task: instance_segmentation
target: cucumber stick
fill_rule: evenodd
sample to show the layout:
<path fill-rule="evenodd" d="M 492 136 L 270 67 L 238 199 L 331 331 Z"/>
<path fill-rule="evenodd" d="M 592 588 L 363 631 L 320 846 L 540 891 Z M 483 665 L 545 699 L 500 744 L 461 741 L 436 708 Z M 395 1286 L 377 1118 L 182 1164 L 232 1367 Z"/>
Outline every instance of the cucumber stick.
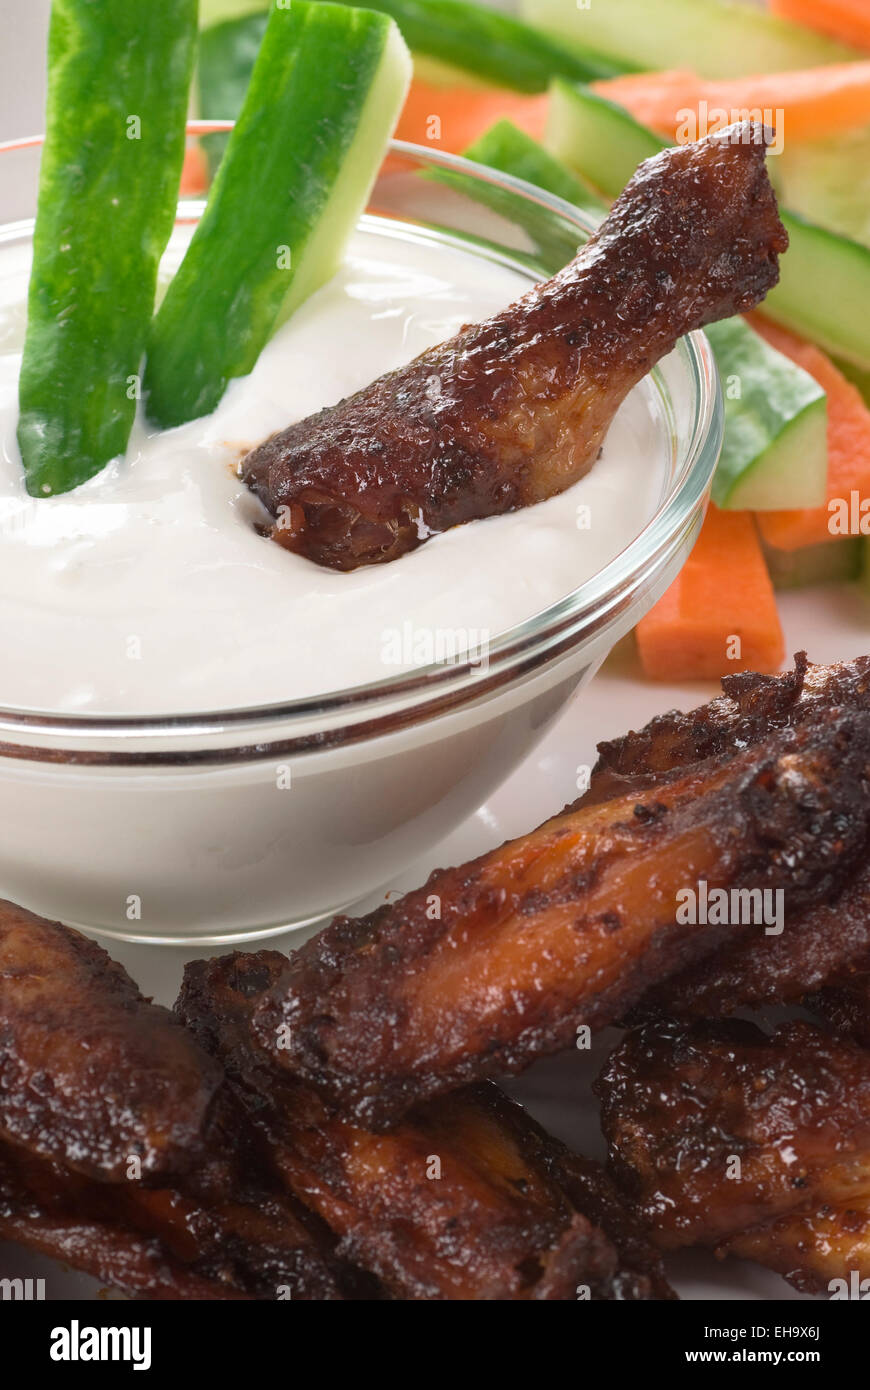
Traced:
<path fill-rule="evenodd" d="M 149 344 L 145 383 L 149 416 L 164 428 L 213 411 L 231 378 L 249 373 L 274 329 L 338 269 L 346 241 L 364 207 L 407 92 L 411 71 L 411 58 L 395 24 L 386 16 L 343 6 L 294 0 L 291 6 L 272 9 L 243 107 L 187 253 L 155 317 Z"/>
<path fill-rule="evenodd" d="M 790 238 L 789 250 L 782 260 L 780 282 L 763 303 L 763 312 L 795 332 L 812 340 L 829 353 L 842 358 L 865 370 L 870 370 L 870 248 L 816 225 L 797 214 L 781 210 L 781 216 Z"/>
<path fill-rule="evenodd" d="M 449 186 L 465 197 L 483 205 L 506 219 L 515 233 L 517 228 L 523 229 L 534 251 L 528 262 L 535 271 L 548 276 L 554 274 L 575 256 L 582 233 L 560 214 L 499 184 L 491 184 L 452 170 L 437 169 L 426 176 Z M 582 183 L 580 179 L 546 152 L 541 145 L 506 119 L 495 125 L 463 152 L 466 159 L 511 175 L 552 193 L 597 219 L 606 214 L 607 204 Z"/>
<path fill-rule="evenodd" d="M 843 236 L 870 246 L 870 125 L 820 139 L 787 141 L 782 151 L 771 164 L 771 174 L 777 193 L 784 205 L 816 223 Z"/>
<path fill-rule="evenodd" d="M 863 547 L 869 543 L 858 537 L 846 537 L 789 551 L 770 546 L 762 537 L 762 548 L 770 577 L 775 589 L 790 590 L 832 582 L 847 582 L 858 578 L 861 572 Z"/>
<path fill-rule="evenodd" d="M 42 157 L 26 335 L 20 380 L 18 437 L 29 492 L 36 497 L 67 491 L 88 479 L 126 448 L 135 413 L 140 366 L 154 304 L 158 264 L 172 229 L 184 152 L 186 110 L 196 39 L 196 0 L 150 0 L 146 6 L 131 5 L 128 0 L 54 0 L 49 33 L 47 131 Z"/>
<path fill-rule="evenodd" d="M 495 85 L 529 93 L 545 92 L 554 75 L 574 81 L 588 81 L 627 71 L 629 66 L 574 47 L 569 47 L 531 25 L 470 0 L 364 0 L 368 8 L 388 14 L 395 20 L 412 51 L 464 71 Z"/>
<path fill-rule="evenodd" d="M 827 476 L 827 400 L 825 392 L 812 376 L 772 347 L 740 317 L 710 324 L 705 330 L 713 348 L 722 381 L 725 400 L 726 429 L 723 449 L 714 479 L 712 495 L 718 506 L 729 509 L 770 510 L 816 507 L 825 503 Z"/>
<path fill-rule="evenodd" d="M 780 282 L 764 301 L 762 312 L 830 352 L 861 368 L 870 369 L 870 248 L 819 226 L 798 215 L 781 209 L 781 215 L 790 237 L 790 248 L 780 263 Z M 553 85 L 546 140 L 547 149 L 611 198 L 616 197 L 641 160 L 667 147 L 663 139 L 637 121 L 623 108 L 585 88 L 556 80 Z"/>
<path fill-rule="evenodd" d="M 607 215 L 608 204 L 566 166 L 550 154 L 544 147 L 509 120 L 502 120 L 488 130 L 463 152 L 465 158 L 513 176 L 560 197 L 571 204 L 597 217 Z"/>
<path fill-rule="evenodd" d="M 545 141 L 545 146 L 556 159 L 577 171 L 611 200 L 618 196 L 641 162 L 661 152 L 667 145 L 658 135 L 635 120 L 626 109 L 586 88 L 573 85 L 557 79 L 552 85 Z"/>
<path fill-rule="evenodd" d="M 523 92 L 537 93 L 546 91 L 552 77 L 561 76 L 573 81 L 591 81 L 631 70 L 631 66 L 558 41 L 534 26 L 470 0 L 367 0 L 363 7 L 393 17 L 412 53 L 433 61 L 443 80 L 452 69 L 458 82 L 464 73 L 472 73 L 477 81 Z M 203 0 L 203 22 L 207 27 L 228 19 L 244 19 L 268 8 L 264 0 Z M 240 46 L 245 45 L 244 28 L 239 26 Z"/>
<path fill-rule="evenodd" d="M 823 64 L 861 59 L 867 54 L 811 30 L 778 18 L 740 0 L 521 0 L 521 14 L 565 41 L 576 41 L 613 59 L 648 69 L 690 68 L 707 78 L 738 77 L 749 73 L 809 68 Z"/>

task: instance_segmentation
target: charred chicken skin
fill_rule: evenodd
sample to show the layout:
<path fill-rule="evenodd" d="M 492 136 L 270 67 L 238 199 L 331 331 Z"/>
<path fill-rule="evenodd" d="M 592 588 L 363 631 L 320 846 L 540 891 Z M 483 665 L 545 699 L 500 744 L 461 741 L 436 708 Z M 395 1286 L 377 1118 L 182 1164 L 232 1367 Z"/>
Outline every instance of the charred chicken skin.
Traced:
<path fill-rule="evenodd" d="M 277 1071 L 273 1057 L 255 1041 L 250 1024 L 257 1001 L 282 973 L 287 959 L 274 951 L 238 954 L 188 964 L 177 1008 L 184 1021 L 226 1069 L 230 1084 L 268 1163 L 290 1191 L 319 1215 L 340 1239 L 338 1253 L 377 1276 L 392 1296 L 412 1300 L 574 1300 L 583 1288 L 594 1299 L 672 1298 L 654 1251 L 624 1208 L 603 1169 L 569 1153 L 492 1085 L 463 1089 L 410 1113 L 389 1135 L 372 1134 L 328 1108 L 312 1089 Z"/>
<path fill-rule="evenodd" d="M 610 1147 L 611 1169 L 625 1197 L 661 1248 L 705 1245 L 768 1265 L 802 1289 L 819 1290 L 857 1270 L 870 1273 L 870 1054 L 851 1040 L 832 1038 L 805 1021 L 784 1025 L 771 1037 L 743 1020 L 687 1025 L 665 1019 L 630 1033 L 611 1056 L 596 1086 L 602 1101 L 602 1124 Z"/>
<path fill-rule="evenodd" d="M 667 151 L 641 165 L 597 233 L 568 267 L 498 315 L 427 352 L 342 402 L 283 430 L 249 453 L 241 464 L 242 476 L 276 520 L 269 533 L 277 542 L 322 565 L 342 571 L 394 560 L 451 526 L 529 506 L 564 490 L 589 471 L 618 407 L 632 387 L 689 331 L 754 307 L 778 281 L 778 257 L 788 245 L 765 168 L 765 129 L 745 123 L 698 142 Z"/>
<path fill-rule="evenodd" d="M 658 1250 L 698 1244 L 763 1263 L 803 1290 L 834 1292 L 855 1276 L 870 1281 L 870 961 L 866 856 L 870 819 L 870 658 L 819 668 L 800 657 L 787 677 L 728 677 L 723 697 L 688 715 L 671 714 L 602 747 L 588 795 L 537 830 L 463 867 L 434 874 L 423 888 L 357 922 L 342 917 L 289 958 L 269 951 L 191 963 L 174 1014 L 145 1000 L 124 970 L 79 933 L 0 903 L 0 1239 L 20 1241 L 134 1296 L 161 1299 L 668 1299 Z M 485 1078 L 573 1042 L 578 1028 L 614 1022 L 636 1007 L 648 1017 L 613 1053 L 597 1085 L 610 1152 L 609 1173 L 553 1140 Z M 742 923 L 682 923 L 675 911 L 678 890 L 704 882 L 710 890 L 784 889 L 788 913 L 782 938 Z M 689 1023 L 662 1015 L 661 1004 L 721 1011 L 749 1001 L 801 998 L 826 1024 L 788 1023 L 771 1037 L 747 1022 Z"/>
<path fill-rule="evenodd" d="M 177 1014 L 149 1006 L 117 963 L 77 933 L 9 906 L 3 912 L 3 1067 L 0 1071 L 0 1240 L 16 1241 L 69 1264 L 132 1296 L 153 1299 L 510 1299 L 515 1300 L 672 1298 L 655 1250 L 621 1202 L 603 1168 L 568 1152 L 492 1086 L 459 1092 L 410 1117 L 390 1137 L 370 1134 L 330 1111 L 316 1094 L 281 1071 L 250 1030 L 254 1006 L 287 963 L 276 953 L 230 956 L 189 966 Z M 188 1147 L 160 1147 L 152 1136 L 171 1134 L 181 1094 L 190 1104 Z M 130 1171 L 141 1133 L 168 1166 Z M 63 1099 L 76 1077 L 92 1086 L 71 1105 Z M 164 1083 L 171 1058 L 179 1059 L 175 1090 Z M 147 1089 L 149 1073 L 132 1070 L 134 1061 L 154 1069 L 155 1093 Z M 209 1103 L 193 1110 L 203 1091 Z M 118 1155 L 130 1151 L 123 1171 Z"/>
<path fill-rule="evenodd" d="M 297 1301 L 327 1301 L 371 1295 L 370 1286 L 331 1251 L 334 1243 L 328 1231 L 305 1209 L 255 1172 L 240 1173 L 233 1191 L 221 1197 L 213 1193 L 207 1198 L 180 1190 L 91 1182 L 74 1172 L 10 1145 L 0 1147 L 0 1240 L 16 1241 L 70 1265 L 131 1296 L 153 1299 L 277 1299 L 283 1293 Z"/>
<path fill-rule="evenodd" d="M 834 973 L 828 978 L 823 988 L 808 995 L 805 1000 L 806 1006 L 821 1017 L 834 1031 L 856 1039 L 863 1047 L 870 1048 L 870 952 Z"/>
<path fill-rule="evenodd" d="M 786 729 L 737 755 L 696 764 L 675 780 L 596 805 L 571 809 L 534 831 L 466 865 L 434 873 L 424 887 L 358 921 L 340 917 L 293 955 L 282 975 L 256 1008 L 255 1028 L 277 1061 L 366 1124 L 388 1124 L 421 1099 L 499 1072 L 520 1070 L 535 1058 L 572 1044 L 579 1026 L 601 1027 L 623 1016 L 652 984 L 708 953 L 729 935 L 753 928 L 679 920 L 678 893 L 703 881 L 712 889 L 782 889 L 793 911 L 829 899 L 864 851 L 867 839 L 870 714 L 834 711 L 806 728 Z"/>
<path fill-rule="evenodd" d="M 111 1212 L 98 1185 L 11 1146 L 0 1146 L 0 1240 L 16 1241 L 49 1258 L 57 1259 L 128 1295 L 160 1300 L 208 1300 L 246 1297 L 240 1289 L 174 1258 L 157 1236 L 133 1229 L 116 1209 Z"/>
<path fill-rule="evenodd" d="M 46 921 L 9 902 L 0 902 L 0 1137 L 103 1181 L 124 1181 L 135 1159 L 145 1180 L 185 1170 L 204 1157 L 203 1139 L 223 1074 L 169 1012 L 145 1000 L 125 970 L 92 941 L 59 924 Z"/>
<path fill-rule="evenodd" d="M 243 1126 L 230 1102 L 223 1070 L 170 1011 L 147 1002 L 124 970 L 93 942 L 61 924 L 49 922 L 10 903 L 0 904 L 0 1238 L 22 1240 L 129 1293 L 155 1297 L 275 1297 L 281 1283 L 297 1298 L 341 1298 L 355 1278 L 332 1253 L 335 1241 L 319 1219 L 269 1181 L 249 1150 Z"/>
<path fill-rule="evenodd" d="M 684 773 L 686 767 L 711 757 L 723 756 L 760 743 L 773 729 L 811 725 L 834 709 L 870 710 L 870 657 L 828 666 L 813 665 L 799 652 L 794 671 L 776 678 L 746 672 L 723 679 L 724 695 L 689 713 L 674 711 L 654 719 L 645 728 L 599 746 L 599 759 L 585 803 L 604 801 L 634 786 L 660 785 Z M 756 933 L 729 942 L 701 962 L 654 987 L 642 1004 L 647 1010 L 707 1017 L 725 1015 L 740 1007 L 798 1001 L 806 991 L 819 987 L 828 977 L 870 950 L 870 869 L 865 860 L 838 894 L 807 909 L 788 912 L 781 934 Z"/>

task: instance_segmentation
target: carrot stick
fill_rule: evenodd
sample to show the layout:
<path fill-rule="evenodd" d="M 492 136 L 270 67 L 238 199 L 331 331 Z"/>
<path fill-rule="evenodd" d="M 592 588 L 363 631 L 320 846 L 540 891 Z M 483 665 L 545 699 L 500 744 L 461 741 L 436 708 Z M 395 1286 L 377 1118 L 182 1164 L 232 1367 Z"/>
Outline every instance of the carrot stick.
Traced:
<path fill-rule="evenodd" d="M 870 125 L 870 61 L 742 77 L 723 81 L 704 81 L 691 71 L 676 70 L 622 76 L 592 84 L 600 94 L 626 107 L 640 121 L 678 140 L 685 131 L 686 111 L 697 114 L 701 101 L 706 102 L 710 121 L 716 112 L 728 112 L 728 122 L 743 111 L 769 112 L 774 125 L 777 111 L 784 112 L 783 133 L 786 139 L 814 139 Z"/>
<path fill-rule="evenodd" d="M 870 49 L 870 8 L 865 0 L 770 0 L 770 9 L 778 16 L 800 23 L 842 40 Z"/>
<path fill-rule="evenodd" d="M 476 86 L 438 86 L 414 78 L 396 132 L 397 138 L 448 152 L 461 153 L 496 122 L 502 119 L 510 119 L 528 134 L 539 140 L 543 137 L 549 100 L 548 95 L 526 95 L 502 89 Z"/>
<path fill-rule="evenodd" d="M 654 608 L 640 622 L 636 630 L 639 652 L 645 675 L 656 680 L 714 680 L 728 673 L 750 669 L 768 673 L 778 670 L 784 658 L 784 641 L 774 594 L 751 513 L 721 511 L 711 504 L 698 540 L 681 573 Z"/>
<path fill-rule="evenodd" d="M 208 161 L 200 145 L 189 145 L 185 151 L 180 184 L 180 192 L 182 196 L 194 197 L 207 191 L 209 184 L 209 176 Z"/>

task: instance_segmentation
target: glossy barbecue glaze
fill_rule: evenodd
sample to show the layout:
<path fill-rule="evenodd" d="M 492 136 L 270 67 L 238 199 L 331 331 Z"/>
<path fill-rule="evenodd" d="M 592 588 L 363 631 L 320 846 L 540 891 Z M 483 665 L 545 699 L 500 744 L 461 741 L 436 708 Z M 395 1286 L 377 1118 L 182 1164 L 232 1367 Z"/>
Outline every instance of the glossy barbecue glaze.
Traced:
<path fill-rule="evenodd" d="M 309 1088 L 278 1072 L 274 1048 L 259 1047 L 250 1027 L 257 1000 L 280 978 L 287 958 L 267 951 L 189 963 L 177 1008 L 183 1019 L 226 1068 L 233 1090 L 276 1173 L 293 1193 L 328 1223 L 340 1239 L 339 1252 L 378 1277 L 393 1296 L 413 1300 L 574 1300 L 583 1285 L 594 1299 L 632 1299 L 671 1296 L 654 1252 L 624 1209 L 603 1169 L 569 1153 L 492 1085 L 461 1089 L 413 1112 L 387 1134 L 373 1134 L 333 1111 Z"/>
<path fill-rule="evenodd" d="M 221 1071 L 168 1011 L 145 1000 L 125 970 L 92 941 L 56 923 L 50 923 L 10 903 L 0 902 L 0 1137 L 21 1144 L 49 1159 L 61 1160 L 84 1175 L 108 1182 L 126 1179 L 131 1160 L 138 1160 L 145 1179 L 186 1170 L 202 1159 L 213 1103 L 222 1079 Z"/>
<path fill-rule="evenodd" d="M 570 1045 L 580 1024 L 599 1028 L 623 1016 L 651 986 L 748 927 L 680 922 L 677 893 L 703 880 L 712 888 L 782 888 L 794 910 L 828 899 L 863 854 L 868 832 L 867 773 L 870 766 L 870 713 L 835 711 L 811 727 L 782 730 L 757 747 L 690 767 L 680 779 L 595 805 L 570 808 L 535 831 L 459 868 L 438 871 L 418 890 L 362 919 L 339 918 L 291 956 L 286 972 L 258 1007 L 257 1029 L 267 1047 L 282 1024 L 289 1028 L 287 1045 L 276 1058 L 367 1122 L 387 1123 L 422 1098 L 477 1078 L 521 1069 L 536 1057 Z"/>
<path fill-rule="evenodd" d="M 852 1041 L 833 1039 L 807 1022 L 785 1024 L 770 1037 L 748 1022 L 734 1021 L 686 1026 L 666 1020 L 631 1033 L 612 1054 L 596 1086 L 602 1100 L 602 1124 L 610 1146 L 611 1168 L 627 1200 L 661 1247 L 704 1244 L 757 1261 L 784 1274 L 800 1288 L 828 1291 L 828 1279 L 849 1278 L 850 1270 L 870 1271 L 870 1054 Z"/>
<path fill-rule="evenodd" d="M 243 460 L 242 475 L 277 520 L 270 534 L 285 547 L 338 571 L 395 560 L 436 533 L 472 520 L 523 508 L 559 493 L 589 471 L 622 399 L 686 332 L 755 306 L 778 280 L 778 256 L 789 245 L 767 177 L 762 127 L 748 124 L 667 152 L 644 163 L 618 199 L 605 223 L 568 267 L 504 311 L 422 355 L 347 399 L 274 435 Z"/>
<path fill-rule="evenodd" d="M 870 657 L 828 666 L 808 664 L 805 653 L 798 654 L 793 672 L 775 678 L 748 672 L 723 679 L 724 695 L 688 713 L 673 711 L 655 718 L 645 728 L 599 746 L 599 756 L 586 802 L 596 802 L 654 782 L 661 785 L 698 761 L 756 745 L 774 729 L 812 724 L 837 709 L 870 711 Z M 786 920 L 781 935 L 754 934 L 729 943 L 697 965 L 654 988 L 644 1001 L 644 1008 L 706 1017 L 726 1014 L 744 1006 L 795 1001 L 870 948 L 870 865 L 858 864 L 855 877 L 827 901 L 792 911 L 788 893 L 785 897 Z"/>

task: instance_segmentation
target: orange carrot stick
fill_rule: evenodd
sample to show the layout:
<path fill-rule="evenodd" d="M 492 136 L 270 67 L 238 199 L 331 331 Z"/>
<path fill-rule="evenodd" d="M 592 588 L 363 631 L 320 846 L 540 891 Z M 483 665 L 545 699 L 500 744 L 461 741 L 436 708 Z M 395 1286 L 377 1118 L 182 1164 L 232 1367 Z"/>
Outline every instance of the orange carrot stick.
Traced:
<path fill-rule="evenodd" d="M 770 112 L 774 126 L 777 112 L 782 111 L 785 139 L 814 139 L 870 125 L 870 61 L 823 66 L 818 68 L 754 75 L 722 81 L 705 81 L 691 71 L 675 70 L 622 76 L 592 84 L 599 93 L 626 107 L 638 120 L 678 140 L 685 129 L 686 111 L 697 114 L 701 101 L 706 102 L 709 120 L 715 112 L 727 112 L 726 124 L 746 111 Z"/>
<path fill-rule="evenodd" d="M 438 86 L 416 79 L 412 83 L 396 132 L 397 138 L 448 152 L 461 153 L 497 121 L 508 118 L 537 140 L 543 137 L 549 99 L 547 94 L 530 96 L 496 88 Z"/>
<path fill-rule="evenodd" d="M 866 0 L 770 0 L 770 9 L 779 16 L 800 23 L 847 42 L 870 49 L 870 8 Z"/>
<path fill-rule="evenodd" d="M 205 192 L 208 188 L 209 182 L 209 168 L 207 159 L 200 145 L 188 145 L 185 151 L 180 184 L 180 192 L 182 196 L 192 197 Z"/>
<path fill-rule="evenodd" d="M 639 651 L 645 675 L 655 680 L 718 680 L 723 674 L 750 669 L 768 673 L 778 670 L 784 658 L 784 641 L 773 589 L 767 570 L 751 513 L 722 511 L 711 504 L 698 540 L 681 573 L 654 608 L 640 622 L 636 630 Z"/>

